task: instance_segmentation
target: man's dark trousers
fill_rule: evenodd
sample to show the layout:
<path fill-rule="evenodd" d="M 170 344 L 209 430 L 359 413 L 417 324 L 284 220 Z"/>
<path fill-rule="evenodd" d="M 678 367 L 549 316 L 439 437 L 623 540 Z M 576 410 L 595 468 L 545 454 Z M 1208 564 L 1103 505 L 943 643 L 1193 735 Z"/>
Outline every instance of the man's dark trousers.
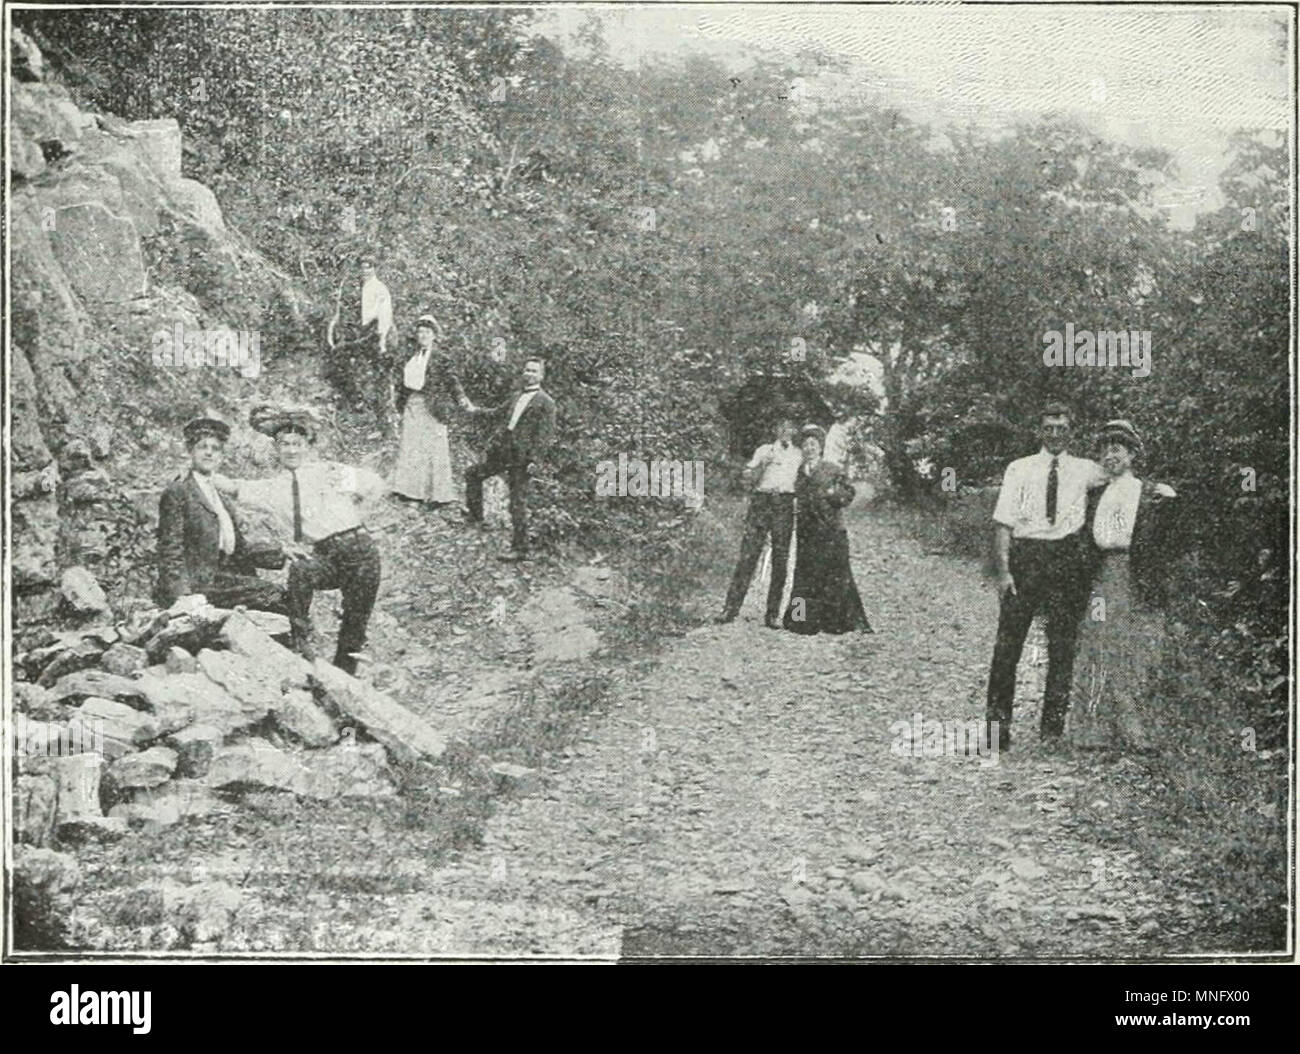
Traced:
<path fill-rule="evenodd" d="M 750 497 L 740 555 L 725 602 L 724 612 L 733 618 L 739 611 L 749 587 L 765 541 L 770 533 L 772 541 L 772 569 L 766 607 L 766 617 L 769 621 L 778 618 L 785 582 L 794 515 L 794 495 L 789 493 L 756 492 Z"/>
<path fill-rule="evenodd" d="M 1042 737 L 1061 736 L 1066 712 L 1068 707 L 1079 622 L 1087 602 L 1088 581 L 1077 534 L 1053 541 L 1012 539 L 1008 566 L 1017 593 L 1003 595 L 988 686 L 986 718 L 989 722 L 998 721 L 1002 749 L 1009 746 L 1016 670 L 1027 633 L 1035 614 L 1041 610 L 1047 614 L 1048 670 L 1040 726 Z"/>
<path fill-rule="evenodd" d="M 509 490 L 509 508 L 512 526 L 512 549 L 517 553 L 526 553 L 528 549 L 527 487 L 529 482 L 528 463 L 519 456 L 509 435 L 494 442 L 483 461 L 472 465 L 466 472 L 466 500 L 470 517 L 475 523 L 483 520 L 483 483 L 487 478 L 499 475 L 505 477 Z"/>
<path fill-rule="evenodd" d="M 316 543 L 312 558 L 293 561 L 290 565 L 287 584 L 290 609 L 289 615 L 296 641 L 309 632 L 309 614 L 313 592 L 317 589 L 339 589 L 343 608 L 333 664 L 352 675 L 356 670 L 355 654 L 364 648 L 368 623 L 376 598 L 381 576 L 380 554 L 374 541 L 363 526 L 333 535 Z"/>

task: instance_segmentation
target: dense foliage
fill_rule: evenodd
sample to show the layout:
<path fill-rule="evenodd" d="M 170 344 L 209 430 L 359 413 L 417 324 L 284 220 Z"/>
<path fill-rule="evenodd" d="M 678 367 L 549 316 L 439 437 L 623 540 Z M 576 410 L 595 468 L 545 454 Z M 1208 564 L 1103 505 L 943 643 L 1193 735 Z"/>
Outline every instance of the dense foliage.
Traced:
<path fill-rule="evenodd" d="M 1100 140 L 1080 125 L 1053 116 L 998 137 L 919 126 L 887 106 L 821 104 L 796 88 L 796 69 L 758 63 L 737 76 L 705 60 L 630 70 L 608 59 L 594 24 L 577 55 L 529 33 L 528 11 L 282 9 L 229 11 L 138 9 L 16 12 L 64 76 L 93 106 L 132 118 L 177 116 L 186 132 L 188 172 L 214 186 L 231 223 L 302 283 L 316 308 L 307 341 L 316 345 L 340 282 L 353 281 L 356 251 L 371 246 L 395 298 L 399 338 L 429 309 L 448 327 L 447 350 L 469 389 L 483 400 L 503 391 L 523 353 L 547 352 L 562 418 L 542 528 L 568 533 L 596 525 L 626 529 L 666 509 L 592 499 L 595 462 L 618 453 L 720 461 L 727 446 L 718 407 L 752 374 L 798 364 L 820 379 L 851 351 L 870 351 L 883 363 L 884 406 L 865 389 L 836 403 L 885 448 L 892 481 L 904 493 L 936 492 L 945 467 L 964 485 L 994 482 L 1003 462 L 1032 448 L 1035 410 L 1047 396 L 1067 398 L 1079 414 L 1083 437 L 1108 416 L 1130 416 L 1149 441 L 1144 473 L 1173 482 L 1183 495 L 1184 607 L 1222 631 L 1225 652 L 1248 657 L 1260 693 L 1280 698 L 1285 641 L 1289 476 L 1288 144 L 1244 129 L 1222 180 L 1223 204 L 1186 232 L 1169 226 L 1154 189 L 1176 175 L 1169 155 Z M 1044 332 L 1075 328 L 1151 332 L 1150 375 L 1123 368 L 1044 366 Z"/>

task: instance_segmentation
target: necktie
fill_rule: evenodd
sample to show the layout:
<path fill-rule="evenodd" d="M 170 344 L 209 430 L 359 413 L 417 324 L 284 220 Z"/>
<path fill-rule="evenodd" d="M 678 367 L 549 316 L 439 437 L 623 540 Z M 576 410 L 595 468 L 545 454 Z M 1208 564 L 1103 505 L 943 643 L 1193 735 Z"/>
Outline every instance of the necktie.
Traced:
<path fill-rule="evenodd" d="M 292 478 L 293 524 L 295 542 L 301 542 L 303 538 L 303 526 L 300 485 L 296 470 L 291 470 Z"/>
<path fill-rule="evenodd" d="M 1048 477 L 1046 502 L 1047 516 L 1049 523 L 1054 524 L 1056 520 L 1058 488 L 1058 457 L 1053 456 Z"/>

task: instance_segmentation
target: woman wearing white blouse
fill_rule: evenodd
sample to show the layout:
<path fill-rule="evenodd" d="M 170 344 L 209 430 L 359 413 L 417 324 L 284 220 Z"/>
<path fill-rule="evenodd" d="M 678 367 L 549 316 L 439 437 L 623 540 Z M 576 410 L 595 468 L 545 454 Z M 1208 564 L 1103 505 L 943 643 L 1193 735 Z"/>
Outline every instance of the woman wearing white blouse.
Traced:
<path fill-rule="evenodd" d="M 1082 617 L 1074 673 L 1068 733 L 1070 743 L 1083 748 L 1108 748 L 1149 752 L 1155 748 L 1149 720 L 1140 712 L 1147 673 L 1158 653 L 1162 637 L 1158 616 L 1148 609 L 1138 594 L 1164 556 L 1155 545 L 1162 509 L 1176 493 L 1168 485 L 1145 482 L 1132 475 L 1133 460 L 1143 452 L 1142 441 L 1129 421 L 1118 419 L 1106 423 L 1102 435 L 1102 465 L 1109 479 L 1105 487 L 1092 493 L 1082 540 L 1093 568 L 1091 597 Z"/>
<path fill-rule="evenodd" d="M 398 454 L 390 485 L 393 492 L 408 499 L 440 506 L 456 501 L 447 422 L 454 395 L 453 383 L 443 360 L 434 349 L 435 331 L 440 328 L 432 316 L 424 315 L 416 322 L 417 345 L 394 381 L 395 407 L 402 417 Z"/>

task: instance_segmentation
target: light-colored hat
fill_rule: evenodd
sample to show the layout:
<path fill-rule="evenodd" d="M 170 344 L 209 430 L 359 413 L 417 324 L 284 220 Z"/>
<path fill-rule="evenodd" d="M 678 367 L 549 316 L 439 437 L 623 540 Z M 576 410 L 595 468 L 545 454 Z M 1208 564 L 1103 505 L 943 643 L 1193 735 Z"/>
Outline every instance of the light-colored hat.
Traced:
<path fill-rule="evenodd" d="M 1106 422 L 1102 429 L 1101 436 L 1103 442 L 1110 440 L 1121 442 L 1136 454 L 1144 454 L 1144 447 L 1141 439 L 1132 423 L 1125 419 L 1113 419 Z"/>
<path fill-rule="evenodd" d="M 319 418 L 314 410 L 304 407 L 288 407 L 262 404 L 251 409 L 248 423 L 257 431 L 273 438 L 285 431 L 294 431 L 314 441 L 320 426 Z"/>
<path fill-rule="evenodd" d="M 426 327 L 438 332 L 441 328 L 435 317 L 429 314 L 424 314 L 417 319 L 416 328 Z"/>

